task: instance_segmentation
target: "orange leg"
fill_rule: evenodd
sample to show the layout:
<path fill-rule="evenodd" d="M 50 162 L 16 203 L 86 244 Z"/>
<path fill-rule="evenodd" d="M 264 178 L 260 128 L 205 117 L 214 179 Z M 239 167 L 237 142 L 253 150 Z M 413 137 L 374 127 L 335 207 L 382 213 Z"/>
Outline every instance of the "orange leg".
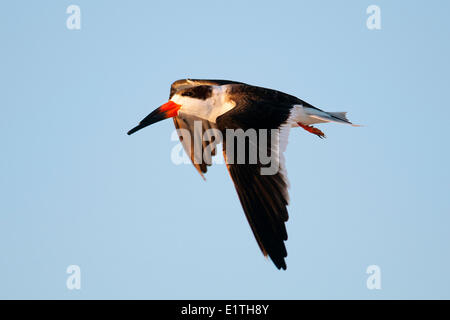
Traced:
<path fill-rule="evenodd" d="M 320 130 L 312 126 L 308 125 L 304 125 L 300 123 L 298 123 L 298 125 L 307 131 L 316 135 L 321 138 L 325 138 L 326 137 L 324 133 Z"/>

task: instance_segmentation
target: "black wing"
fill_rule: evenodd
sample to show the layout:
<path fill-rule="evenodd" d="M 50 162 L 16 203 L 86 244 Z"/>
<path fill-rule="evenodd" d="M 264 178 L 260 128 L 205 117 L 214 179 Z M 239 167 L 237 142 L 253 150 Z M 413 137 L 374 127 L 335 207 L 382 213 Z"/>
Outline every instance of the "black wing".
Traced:
<path fill-rule="evenodd" d="M 283 123 L 287 120 L 292 104 L 282 104 L 261 100 L 254 100 L 248 98 L 235 100 L 240 102 L 235 108 L 217 118 L 217 126 L 223 133 L 223 141 L 224 155 L 230 175 L 233 181 L 248 221 L 260 248 L 265 256 L 270 256 L 276 267 L 286 269 L 285 258 L 287 254 L 284 242 L 287 238 L 285 223 L 288 219 L 288 212 L 286 207 L 288 203 L 288 183 L 282 153 L 286 147 L 287 141 L 286 130 L 289 132 L 289 126 L 283 127 Z M 275 175 L 261 175 L 261 168 L 264 167 L 259 158 L 256 164 L 237 164 L 236 152 L 230 156 L 234 157 L 232 162 L 227 153 L 227 140 L 226 129 L 276 129 L 283 128 L 278 135 L 285 136 L 286 141 L 276 140 L 279 146 L 273 146 L 269 143 L 267 144 L 269 153 L 279 148 L 280 162 L 280 169 Z M 245 149 L 247 155 L 250 148 L 249 140 L 245 140 Z M 256 130 L 259 143 L 260 135 L 259 130 Z M 269 135 L 268 143 L 270 141 L 271 134 L 269 130 Z M 236 140 L 234 144 L 238 148 Z"/>

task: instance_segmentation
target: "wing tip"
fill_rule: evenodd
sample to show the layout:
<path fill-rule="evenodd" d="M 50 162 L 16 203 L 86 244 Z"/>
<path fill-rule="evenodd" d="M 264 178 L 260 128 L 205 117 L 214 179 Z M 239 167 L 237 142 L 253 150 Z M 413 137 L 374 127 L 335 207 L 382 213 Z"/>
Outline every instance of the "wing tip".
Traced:
<path fill-rule="evenodd" d="M 285 259 L 287 256 L 287 251 L 285 255 L 281 256 L 276 256 L 268 254 L 266 250 L 264 249 L 262 249 L 264 257 L 268 259 L 270 256 L 270 259 L 279 271 L 280 269 L 285 270 L 287 269 L 287 265 Z"/>
<path fill-rule="evenodd" d="M 278 270 L 286 270 L 287 268 L 287 266 L 284 258 L 282 258 L 276 261 L 273 258 L 272 260 L 275 265 L 276 266 Z"/>

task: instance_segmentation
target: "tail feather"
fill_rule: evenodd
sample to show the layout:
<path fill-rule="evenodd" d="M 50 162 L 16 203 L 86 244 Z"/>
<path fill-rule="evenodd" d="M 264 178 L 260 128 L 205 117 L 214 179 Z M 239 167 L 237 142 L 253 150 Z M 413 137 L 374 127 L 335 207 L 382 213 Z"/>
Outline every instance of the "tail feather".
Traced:
<path fill-rule="evenodd" d="M 347 112 L 326 112 L 333 117 L 346 122 L 351 123 L 348 119 L 346 115 L 347 115 Z"/>
<path fill-rule="evenodd" d="M 332 122 L 348 124 L 354 126 L 358 126 L 360 125 L 356 125 L 349 121 L 347 117 L 346 116 L 346 112 L 325 112 L 323 111 L 319 114 L 310 115 L 310 118 L 311 117 L 321 121 L 319 122 Z"/>
<path fill-rule="evenodd" d="M 354 126 L 358 126 L 349 121 L 347 117 L 347 112 L 328 112 L 315 108 L 304 107 L 303 109 L 307 116 L 314 119 L 313 121 L 307 121 L 303 124 L 310 124 L 328 122 L 332 122 L 348 124 Z"/>

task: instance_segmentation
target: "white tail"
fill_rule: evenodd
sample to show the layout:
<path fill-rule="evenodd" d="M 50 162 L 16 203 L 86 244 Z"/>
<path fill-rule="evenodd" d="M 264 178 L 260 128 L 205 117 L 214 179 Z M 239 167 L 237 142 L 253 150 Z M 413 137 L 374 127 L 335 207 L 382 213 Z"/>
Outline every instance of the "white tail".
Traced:
<path fill-rule="evenodd" d="M 348 119 L 346 115 L 347 115 L 347 112 L 326 112 L 333 117 L 348 123 L 351 123 Z"/>
<path fill-rule="evenodd" d="M 319 123 L 322 122 L 333 122 L 340 123 L 349 124 L 353 126 L 359 126 L 353 124 L 348 120 L 347 115 L 346 117 L 347 112 L 326 112 L 321 110 L 310 108 L 304 108 L 305 111 L 308 116 L 317 120 L 313 122 Z"/>

